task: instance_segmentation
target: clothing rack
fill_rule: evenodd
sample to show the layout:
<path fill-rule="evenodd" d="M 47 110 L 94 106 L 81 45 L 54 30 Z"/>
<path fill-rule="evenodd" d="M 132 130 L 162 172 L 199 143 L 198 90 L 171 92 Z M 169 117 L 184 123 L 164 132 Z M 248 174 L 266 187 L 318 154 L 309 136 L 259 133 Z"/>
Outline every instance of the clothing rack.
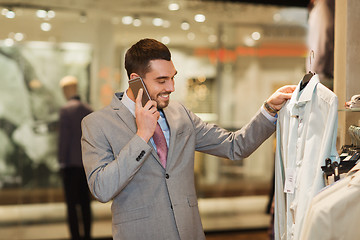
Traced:
<path fill-rule="evenodd" d="M 325 185 L 329 185 L 338 180 L 344 177 L 356 164 L 360 162 L 360 127 L 358 126 L 351 125 L 348 130 L 349 134 L 351 138 L 351 145 L 346 145 L 342 146 L 340 156 L 340 162 L 332 162 L 329 158 L 325 160 L 325 166 L 321 167 L 324 173 Z"/>

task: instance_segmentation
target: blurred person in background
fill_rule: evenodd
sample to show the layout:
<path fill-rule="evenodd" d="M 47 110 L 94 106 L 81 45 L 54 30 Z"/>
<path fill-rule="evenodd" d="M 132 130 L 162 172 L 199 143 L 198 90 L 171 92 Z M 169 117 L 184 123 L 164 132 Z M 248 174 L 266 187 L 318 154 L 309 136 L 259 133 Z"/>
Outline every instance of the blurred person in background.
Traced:
<path fill-rule="evenodd" d="M 84 239 L 87 240 L 91 239 L 91 216 L 90 195 L 87 183 L 85 172 L 83 167 L 81 149 L 81 120 L 87 115 L 92 112 L 92 109 L 86 104 L 81 101 L 77 92 L 78 80 L 72 76 L 67 76 L 60 80 L 60 85 L 63 90 L 64 95 L 67 100 L 66 105 L 61 108 L 60 113 L 59 148 L 59 160 L 64 189 L 67 208 L 67 213 L 68 223 L 72 240 Z M 80 232 L 84 233 L 83 238 L 80 238 Z M 82 218 L 82 224 L 80 224 L 80 220 Z M 83 226 L 83 230 L 79 229 Z"/>

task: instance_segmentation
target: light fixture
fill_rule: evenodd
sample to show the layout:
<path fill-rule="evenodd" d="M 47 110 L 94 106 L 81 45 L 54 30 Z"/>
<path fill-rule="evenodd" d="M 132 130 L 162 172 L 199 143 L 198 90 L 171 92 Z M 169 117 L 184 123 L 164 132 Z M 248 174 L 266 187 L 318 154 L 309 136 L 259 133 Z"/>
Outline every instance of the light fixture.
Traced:
<path fill-rule="evenodd" d="M 282 19 L 282 17 L 280 13 L 275 13 L 273 16 L 274 23 L 275 22 L 280 22 Z"/>
<path fill-rule="evenodd" d="M 6 38 L 4 41 L 4 45 L 8 47 L 10 47 L 14 45 L 14 40 L 10 38 Z"/>
<path fill-rule="evenodd" d="M 161 38 L 161 42 L 164 44 L 169 44 L 170 42 L 170 38 L 168 36 L 164 36 Z"/>
<path fill-rule="evenodd" d="M 54 18 L 56 14 L 55 11 L 51 10 L 47 11 L 47 17 L 50 19 Z"/>
<path fill-rule="evenodd" d="M 133 21 L 133 25 L 136 27 L 138 27 L 142 25 L 142 21 L 137 17 L 135 17 Z"/>
<path fill-rule="evenodd" d="M 246 46 L 250 47 L 254 47 L 255 45 L 255 40 L 254 40 L 249 36 L 245 36 L 247 37 L 244 37 L 243 41 Z"/>
<path fill-rule="evenodd" d="M 6 15 L 9 10 L 7 8 L 3 8 L 1 11 L 1 13 L 3 16 L 7 16 Z"/>
<path fill-rule="evenodd" d="M 15 13 L 12 9 L 8 9 L 8 10 L 5 15 L 5 17 L 11 19 L 15 18 L 16 14 Z"/>
<path fill-rule="evenodd" d="M 164 20 L 162 26 L 165 28 L 169 28 L 171 24 L 170 21 L 166 20 Z"/>
<path fill-rule="evenodd" d="M 180 9 L 180 7 L 178 3 L 171 3 L 168 5 L 168 9 L 171 11 L 176 11 Z"/>
<path fill-rule="evenodd" d="M 164 21 L 162 20 L 164 19 L 158 18 L 154 18 L 152 21 L 153 25 L 156 26 L 162 26 Z"/>
<path fill-rule="evenodd" d="M 195 33 L 191 32 L 190 31 L 187 35 L 187 38 L 190 40 L 194 40 L 196 36 L 195 37 Z"/>
<path fill-rule="evenodd" d="M 190 24 L 188 22 L 184 21 L 181 23 L 181 29 L 184 30 L 189 30 L 190 28 Z"/>
<path fill-rule="evenodd" d="M 133 20 L 133 17 L 131 16 L 125 16 L 122 18 L 122 22 L 124 25 L 128 25 L 132 24 Z"/>
<path fill-rule="evenodd" d="M 253 32 L 251 35 L 252 39 L 257 41 L 258 40 L 261 38 L 261 34 L 258 32 Z"/>
<path fill-rule="evenodd" d="M 24 34 L 22 33 L 15 33 L 14 35 L 14 39 L 19 42 L 20 40 L 21 42 L 24 38 Z"/>
<path fill-rule="evenodd" d="M 208 41 L 211 43 L 215 43 L 217 40 L 217 36 L 213 34 L 208 36 Z"/>
<path fill-rule="evenodd" d="M 195 21 L 198 22 L 205 22 L 206 18 L 205 15 L 201 14 L 196 14 L 194 18 Z"/>
<path fill-rule="evenodd" d="M 42 22 L 44 23 L 41 23 L 40 27 L 42 31 L 46 31 L 46 32 L 51 30 L 52 27 L 50 23 L 46 22 Z"/>
<path fill-rule="evenodd" d="M 38 18 L 47 19 L 47 20 L 50 19 L 54 18 L 56 14 L 55 11 L 51 10 L 48 10 L 40 9 L 36 11 L 36 15 Z"/>
<path fill-rule="evenodd" d="M 41 9 L 36 11 L 36 16 L 39 18 L 45 18 L 47 15 L 47 11 Z"/>

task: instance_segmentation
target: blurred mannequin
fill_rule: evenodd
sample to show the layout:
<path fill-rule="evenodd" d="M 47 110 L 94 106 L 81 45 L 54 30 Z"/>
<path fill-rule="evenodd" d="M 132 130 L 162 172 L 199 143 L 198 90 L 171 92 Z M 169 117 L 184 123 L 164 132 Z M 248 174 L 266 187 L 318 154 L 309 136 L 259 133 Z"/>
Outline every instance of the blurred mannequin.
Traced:
<path fill-rule="evenodd" d="M 308 58 L 307 60 L 307 71 L 311 70 L 313 72 L 319 74 L 320 80 L 324 85 L 331 89 L 333 88 L 334 55 L 334 28 L 335 6 L 335 0 L 311 0 L 309 6 L 309 17 L 308 22 L 309 26 L 308 37 L 308 45 L 309 51 L 314 50 L 314 56 L 310 56 L 311 58 L 311 66 Z"/>
<path fill-rule="evenodd" d="M 77 90 L 78 82 L 76 78 L 72 76 L 66 76 L 59 82 L 67 101 L 66 105 L 61 108 L 60 115 L 59 146 L 59 160 L 63 181 L 65 196 L 67 207 L 67 212 L 68 222 L 72 239 L 74 240 L 81 239 L 90 239 L 91 227 L 91 219 L 90 196 L 86 178 L 82 162 L 81 149 L 81 120 L 87 115 L 92 112 L 91 108 L 86 104 L 81 102 L 80 98 L 77 94 Z M 84 237 L 80 239 L 80 232 L 84 232 Z M 79 231 L 79 226 L 83 226 L 83 231 Z M 78 224 L 80 219 L 82 219 L 82 224 Z"/>

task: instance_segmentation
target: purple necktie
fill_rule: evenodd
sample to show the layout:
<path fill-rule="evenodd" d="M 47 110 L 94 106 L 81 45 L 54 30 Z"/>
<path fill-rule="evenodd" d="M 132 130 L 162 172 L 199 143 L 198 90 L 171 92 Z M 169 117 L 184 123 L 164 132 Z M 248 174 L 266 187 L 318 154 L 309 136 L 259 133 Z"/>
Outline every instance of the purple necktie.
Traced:
<path fill-rule="evenodd" d="M 159 124 L 158 122 L 153 136 L 153 139 L 157 149 L 157 151 L 160 161 L 164 168 L 166 167 L 167 152 L 168 150 L 166 140 L 163 132 Z"/>

